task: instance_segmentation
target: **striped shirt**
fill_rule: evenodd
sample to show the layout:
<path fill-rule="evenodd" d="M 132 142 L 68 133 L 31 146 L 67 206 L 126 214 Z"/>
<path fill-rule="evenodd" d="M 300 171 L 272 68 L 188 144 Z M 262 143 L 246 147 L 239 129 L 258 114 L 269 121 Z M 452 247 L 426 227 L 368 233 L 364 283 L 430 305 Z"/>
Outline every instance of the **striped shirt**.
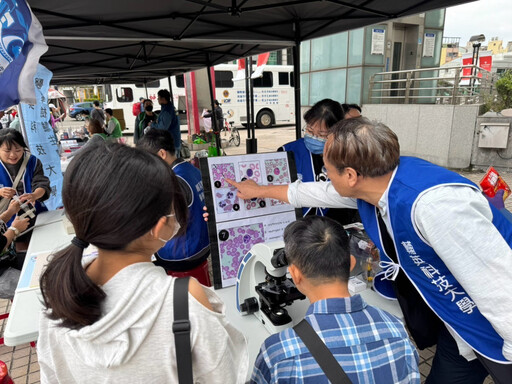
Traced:
<path fill-rule="evenodd" d="M 399 319 L 384 311 L 366 304 L 360 295 L 347 298 L 336 298 L 317 301 L 310 306 L 305 317 L 326 344 L 353 383 L 394 383 L 420 383 L 420 376 L 418 368 L 418 353 L 411 343 L 403 325 Z M 266 339 L 262 345 L 256 361 L 251 380 L 252 383 L 277 383 L 282 384 L 309 383 L 313 384 L 329 383 L 323 372 L 293 329 L 289 328 Z"/>

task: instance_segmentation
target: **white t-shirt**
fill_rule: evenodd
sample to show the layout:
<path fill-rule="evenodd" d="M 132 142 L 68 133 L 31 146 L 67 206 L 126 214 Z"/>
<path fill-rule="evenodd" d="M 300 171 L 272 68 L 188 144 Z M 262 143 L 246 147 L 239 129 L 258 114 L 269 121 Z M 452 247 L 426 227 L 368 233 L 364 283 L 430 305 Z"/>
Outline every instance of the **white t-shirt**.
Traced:
<path fill-rule="evenodd" d="M 146 262 L 133 264 L 121 270 L 102 287 L 107 296 L 102 305 L 103 316 L 92 325 L 75 330 L 59 327 L 57 322 L 48 320 L 44 311 L 40 317 L 40 332 L 37 346 L 41 383 L 55 384 L 90 383 L 177 383 L 176 355 L 172 325 L 174 316 L 173 307 L 173 285 L 175 278 L 166 275 L 163 269 Z M 189 294 L 189 316 L 191 324 L 191 341 L 194 383 L 244 383 L 247 375 L 248 357 L 244 336 L 226 321 L 223 302 L 210 290 L 205 290 L 214 311 L 210 311 Z"/>

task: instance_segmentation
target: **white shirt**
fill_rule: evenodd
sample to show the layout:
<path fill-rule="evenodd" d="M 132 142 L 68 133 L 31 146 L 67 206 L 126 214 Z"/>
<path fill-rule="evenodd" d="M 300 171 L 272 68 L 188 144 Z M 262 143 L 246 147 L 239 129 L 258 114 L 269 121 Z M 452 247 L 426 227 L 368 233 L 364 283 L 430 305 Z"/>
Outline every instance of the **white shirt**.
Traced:
<path fill-rule="evenodd" d="M 419 196 L 412 212 L 413 223 L 418 232 L 435 251 L 468 294 L 499 335 L 504 339 L 503 355 L 512 362 L 512 250 L 492 223 L 492 212 L 486 199 L 479 191 L 463 186 L 439 186 Z M 330 182 L 304 183 L 297 181 L 289 186 L 288 199 L 291 205 L 299 207 L 305 206 L 335 208 L 357 208 L 357 200 L 340 196 Z M 392 234 L 388 209 L 388 191 L 395 174 L 395 170 L 388 186 L 377 206 L 391 235 Z M 470 360 L 475 357 L 470 346 L 447 327 L 457 341 L 460 354 Z"/>

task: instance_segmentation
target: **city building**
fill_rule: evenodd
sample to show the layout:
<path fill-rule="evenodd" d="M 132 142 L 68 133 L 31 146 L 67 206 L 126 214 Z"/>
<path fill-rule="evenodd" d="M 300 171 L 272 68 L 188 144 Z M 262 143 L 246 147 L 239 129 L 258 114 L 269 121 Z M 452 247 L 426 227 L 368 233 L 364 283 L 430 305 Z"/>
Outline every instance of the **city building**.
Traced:
<path fill-rule="evenodd" d="M 369 83 L 371 76 L 379 72 L 436 67 L 440 65 L 445 15 L 444 8 L 416 15 L 397 19 L 384 23 L 307 41 L 301 43 L 301 103 L 303 107 L 310 106 L 324 98 L 331 98 L 341 102 L 362 104 L 368 102 Z"/>
<path fill-rule="evenodd" d="M 443 41 L 442 45 L 441 54 L 440 64 L 441 66 L 459 57 L 460 55 L 460 51 L 459 47 L 460 41 L 460 37 L 443 37 Z"/>

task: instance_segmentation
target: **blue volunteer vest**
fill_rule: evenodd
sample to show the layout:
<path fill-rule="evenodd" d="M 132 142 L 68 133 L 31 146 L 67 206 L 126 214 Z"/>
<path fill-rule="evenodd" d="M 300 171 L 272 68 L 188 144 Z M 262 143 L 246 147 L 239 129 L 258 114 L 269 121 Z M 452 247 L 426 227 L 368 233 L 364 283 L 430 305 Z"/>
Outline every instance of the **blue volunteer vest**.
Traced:
<path fill-rule="evenodd" d="M 294 156 L 297 170 L 298 178 L 303 182 L 312 182 L 316 181 L 316 180 L 311 152 L 307 149 L 304 143 L 304 139 L 302 138 L 297 140 L 286 144 L 281 147 L 286 151 L 293 151 Z M 329 208 L 319 208 L 303 207 L 302 210 L 304 218 L 311 209 L 315 209 L 318 216 L 325 216 Z"/>
<path fill-rule="evenodd" d="M 36 166 L 37 159 L 34 155 L 30 155 L 29 159 L 27 163 L 24 175 L 20 181 L 20 183 L 23 183 L 24 193 L 32 193 L 32 180 Z M 0 181 L 1 187 L 13 187 L 13 180 L 10 175 L 3 163 L 0 161 L 1 166 L 0 169 Z M 36 202 L 36 211 L 38 212 L 46 210 L 43 204 Z M 7 227 L 14 221 L 14 217 L 9 220 Z M 24 156 L 28 155 L 26 152 Z"/>
<path fill-rule="evenodd" d="M 171 260 L 175 261 L 188 259 L 208 251 L 209 243 L 207 224 L 203 219 L 204 193 L 200 171 L 188 162 L 183 161 L 173 166 L 172 168 L 176 175 L 184 180 L 190 189 L 192 194 L 192 202 L 189 206 L 189 215 L 186 232 L 184 236 L 171 239 L 165 246 L 158 251 L 158 256 L 166 260 Z"/>
<path fill-rule="evenodd" d="M 441 185 L 464 185 L 479 190 L 477 186 L 460 175 L 420 159 L 409 157 L 401 157 L 399 166 L 389 189 L 388 206 L 396 252 L 400 266 L 432 310 L 474 349 L 487 358 L 500 362 L 509 362 L 502 354 L 503 340 L 496 332 L 488 321 L 479 311 L 468 295 L 433 249 L 421 239 L 416 231 L 411 218 L 412 208 L 417 199 L 423 192 Z M 358 207 L 365 229 L 380 251 L 382 261 L 393 262 L 385 253 L 381 240 L 381 236 L 376 213 L 376 207 L 362 200 L 358 200 Z M 493 223 L 503 236 L 508 244 L 512 245 L 512 225 L 491 205 L 493 216 Z"/>

